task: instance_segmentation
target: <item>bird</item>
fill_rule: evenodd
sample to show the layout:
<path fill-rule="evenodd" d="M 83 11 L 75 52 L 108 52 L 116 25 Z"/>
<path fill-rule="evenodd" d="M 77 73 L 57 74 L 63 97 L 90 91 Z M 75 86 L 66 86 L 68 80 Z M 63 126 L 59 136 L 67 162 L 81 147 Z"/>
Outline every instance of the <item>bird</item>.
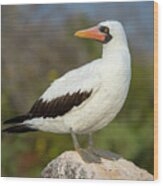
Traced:
<path fill-rule="evenodd" d="M 5 121 L 4 124 L 10 124 L 10 126 L 2 130 L 5 132 L 12 133 L 17 133 L 33 131 L 40 131 L 57 133 L 62 134 L 67 133 L 71 134 L 75 150 L 80 154 L 83 160 L 89 163 L 93 162 L 97 163 L 101 162 L 101 158 L 107 158 L 112 160 L 116 160 L 120 158 L 118 154 L 93 147 L 94 146 L 92 136 L 92 134 L 110 124 L 120 111 L 124 104 L 127 97 L 130 85 L 131 75 L 131 58 L 127 39 L 124 28 L 121 22 L 113 20 L 107 20 L 99 23 L 95 26 L 77 31 L 74 35 L 79 38 L 93 40 L 102 43 L 102 54 L 101 58 L 96 59 L 82 66 L 72 70 L 66 73 L 61 77 L 53 81 L 44 93 L 39 97 L 31 108 L 26 114 L 14 117 Z M 85 149 L 81 147 L 77 136 L 84 134 L 88 135 L 88 148 Z"/>

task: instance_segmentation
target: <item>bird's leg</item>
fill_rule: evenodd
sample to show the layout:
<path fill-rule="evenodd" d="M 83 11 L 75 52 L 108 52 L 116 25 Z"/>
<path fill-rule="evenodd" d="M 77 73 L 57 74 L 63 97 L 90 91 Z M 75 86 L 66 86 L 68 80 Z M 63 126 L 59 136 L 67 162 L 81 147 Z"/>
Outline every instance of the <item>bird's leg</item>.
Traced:
<path fill-rule="evenodd" d="M 92 133 L 89 133 L 88 136 L 88 148 L 92 148 L 93 146 L 93 138 Z"/>
<path fill-rule="evenodd" d="M 88 137 L 88 150 L 94 154 L 102 158 L 112 160 L 117 160 L 121 158 L 121 156 L 117 154 L 110 151 L 106 151 L 101 149 L 96 149 L 98 148 L 93 147 L 93 140 L 91 132 Z"/>
<path fill-rule="evenodd" d="M 96 155 L 87 149 L 85 149 L 81 148 L 76 135 L 73 131 L 71 127 L 70 131 L 72 138 L 75 150 L 79 153 L 83 160 L 88 163 L 99 163 L 101 162 L 100 157 Z"/>
<path fill-rule="evenodd" d="M 75 150 L 80 149 L 80 145 L 77 138 L 76 134 L 73 132 L 72 128 L 70 128 L 71 138 L 72 136 L 73 143 Z"/>

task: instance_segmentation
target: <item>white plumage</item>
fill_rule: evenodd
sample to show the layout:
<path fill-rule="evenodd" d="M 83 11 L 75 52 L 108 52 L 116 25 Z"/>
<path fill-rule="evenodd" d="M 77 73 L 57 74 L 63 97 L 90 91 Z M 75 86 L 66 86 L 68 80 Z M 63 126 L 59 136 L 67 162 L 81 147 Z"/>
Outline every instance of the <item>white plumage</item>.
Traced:
<path fill-rule="evenodd" d="M 104 127 L 112 121 L 118 113 L 122 107 L 126 98 L 128 92 L 130 81 L 131 73 L 130 60 L 130 56 L 126 38 L 125 33 L 123 27 L 120 22 L 114 21 L 106 21 L 101 23 L 96 27 L 101 28 L 109 28 L 109 32 L 113 38 L 107 42 L 103 43 L 103 49 L 101 58 L 93 61 L 79 68 L 70 71 L 60 78 L 54 81 L 51 85 L 43 94 L 39 99 L 40 100 L 45 103 L 51 102 L 51 101 L 68 94 L 70 96 L 77 92 L 91 92 L 90 96 L 78 105 L 73 107 L 67 112 L 54 117 L 46 117 L 40 116 L 26 118 L 21 124 L 28 126 L 31 128 L 38 129 L 44 131 L 48 131 L 56 133 L 69 133 L 71 128 L 76 134 L 85 134 L 96 131 Z"/>

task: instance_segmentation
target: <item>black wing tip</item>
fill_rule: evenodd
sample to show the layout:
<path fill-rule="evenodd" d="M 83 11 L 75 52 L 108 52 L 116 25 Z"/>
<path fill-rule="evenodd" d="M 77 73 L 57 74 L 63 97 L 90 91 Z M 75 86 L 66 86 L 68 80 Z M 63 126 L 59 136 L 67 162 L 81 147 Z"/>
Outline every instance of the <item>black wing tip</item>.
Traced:
<path fill-rule="evenodd" d="M 23 115 L 21 116 L 17 116 L 13 118 L 7 120 L 3 122 L 3 124 L 7 124 L 16 123 L 21 123 L 27 119 L 29 117 L 27 115 Z"/>
<path fill-rule="evenodd" d="M 9 127 L 2 130 L 2 132 L 11 133 L 19 133 L 30 132 L 39 131 L 37 129 L 29 127 L 30 126 L 24 125 L 16 125 L 18 126 Z"/>

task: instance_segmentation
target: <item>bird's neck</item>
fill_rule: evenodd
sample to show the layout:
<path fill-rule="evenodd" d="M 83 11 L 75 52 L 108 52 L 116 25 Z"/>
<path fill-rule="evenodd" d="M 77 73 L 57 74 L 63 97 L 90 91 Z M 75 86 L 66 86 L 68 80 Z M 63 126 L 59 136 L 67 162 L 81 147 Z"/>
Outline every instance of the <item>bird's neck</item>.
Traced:
<path fill-rule="evenodd" d="M 113 38 L 111 41 L 106 44 L 103 45 L 102 58 L 105 59 L 109 58 L 111 54 L 116 55 L 114 54 L 124 50 L 128 50 L 128 46 L 127 41 L 125 34 L 120 34 L 122 35 L 117 35 L 117 37 Z"/>

